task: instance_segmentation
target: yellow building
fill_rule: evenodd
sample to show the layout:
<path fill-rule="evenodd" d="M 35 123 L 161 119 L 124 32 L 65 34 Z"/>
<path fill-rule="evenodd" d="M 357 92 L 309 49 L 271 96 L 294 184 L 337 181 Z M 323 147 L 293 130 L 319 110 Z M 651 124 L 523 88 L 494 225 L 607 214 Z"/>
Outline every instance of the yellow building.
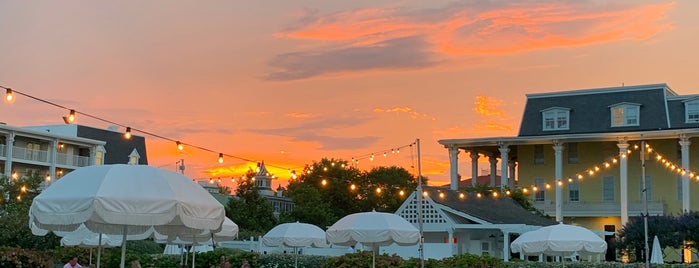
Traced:
<path fill-rule="evenodd" d="M 699 170 L 699 161 L 689 161 L 699 158 L 699 147 L 691 145 L 699 134 L 699 95 L 678 95 L 664 84 L 578 90 L 528 95 L 518 136 L 469 139 L 450 139 L 438 141 L 449 150 L 451 162 L 451 185 L 458 185 L 459 152 L 469 153 L 473 178 L 478 176 L 478 162 L 481 157 L 488 157 L 492 174 L 497 174 L 502 187 L 527 189 L 534 205 L 557 221 L 584 226 L 592 230 L 606 231 L 605 239 L 609 240 L 630 218 L 639 216 L 647 210 L 650 215 L 678 214 L 699 208 L 699 198 L 690 198 L 692 189 L 698 189 L 694 171 Z M 647 202 L 643 202 L 643 173 L 645 177 Z M 605 258 L 615 259 L 613 247 Z"/>

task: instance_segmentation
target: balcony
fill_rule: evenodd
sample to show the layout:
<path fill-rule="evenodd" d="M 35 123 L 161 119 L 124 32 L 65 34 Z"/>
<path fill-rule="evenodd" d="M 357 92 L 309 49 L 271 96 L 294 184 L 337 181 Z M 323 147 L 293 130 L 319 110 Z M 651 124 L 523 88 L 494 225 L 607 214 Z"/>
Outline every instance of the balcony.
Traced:
<path fill-rule="evenodd" d="M 12 158 L 16 160 L 26 160 L 47 163 L 49 163 L 48 158 L 48 151 L 42 150 L 37 150 L 29 149 L 22 147 L 13 146 L 12 154 Z"/>
<path fill-rule="evenodd" d="M 564 202 L 561 209 L 562 215 L 564 217 L 587 217 L 610 216 L 621 216 L 621 210 L 620 203 L 606 203 Z M 647 201 L 649 215 L 664 215 L 664 205 L 662 202 L 654 201 Z M 544 203 L 534 203 L 534 206 L 538 209 L 549 215 L 556 215 L 556 206 L 554 202 L 548 202 L 549 200 Z M 628 216 L 635 216 L 639 215 L 644 211 L 643 207 L 643 203 L 637 202 L 628 204 Z"/>
<path fill-rule="evenodd" d="M 81 167 L 88 166 L 89 164 L 89 157 L 83 156 L 74 155 L 63 153 L 57 153 L 56 156 L 56 164 L 59 165 L 68 166 Z"/>
<path fill-rule="evenodd" d="M 13 161 L 23 162 L 31 164 L 39 164 L 50 165 L 51 163 L 49 155 L 49 151 L 41 150 L 35 150 L 14 146 L 12 152 Z M 67 168 L 73 169 L 78 167 L 82 167 L 90 165 L 90 157 L 57 152 L 56 155 L 56 165 Z M 6 149 L 5 145 L 0 145 L 0 157 L 6 157 Z"/>

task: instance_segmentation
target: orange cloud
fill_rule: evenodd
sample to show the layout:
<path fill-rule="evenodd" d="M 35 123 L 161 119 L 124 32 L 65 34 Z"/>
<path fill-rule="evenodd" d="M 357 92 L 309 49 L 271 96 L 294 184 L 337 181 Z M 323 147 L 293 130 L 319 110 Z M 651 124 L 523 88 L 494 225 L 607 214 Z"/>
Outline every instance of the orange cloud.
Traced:
<path fill-rule="evenodd" d="M 311 21 L 296 28 L 276 35 L 281 38 L 304 39 L 340 42 L 354 47 L 363 46 L 374 46 L 388 40 L 417 36 L 422 36 L 433 45 L 432 50 L 445 55 L 481 55 L 511 53 L 536 49 L 567 46 L 576 46 L 630 39 L 640 40 L 649 38 L 672 27 L 664 19 L 674 3 L 665 3 L 630 6 L 616 5 L 596 5 L 574 2 L 536 3 L 506 3 L 493 7 L 480 7 L 476 5 L 456 5 L 438 9 L 412 10 L 408 11 L 397 8 L 371 8 L 346 11 L 317 17 L 309 16 L 303 18 L 304 22 Z"/>
<path fill-rule="evenodd" d="M 394 108 L 389 108 L 385 109 L 381 108 L 375 108 L 373 111 L 376 113 L 398 113 L 396 114 L 402 113 L 407 114 L 411 116 L 411 118 L 417 119 L 418 118 L 427 118 L 431 120 L 435 120 L 437 119 L 427 114 L 423 114 L 413 110 L 412 108 L 408 107 L 392 107 Z"/>
<path fill-rule="evenodd" d="M 291 117 L 291 118 L 304 119 L 314 117 L 314 115 L 308 113 L 304 113 L 292 112 L 293 113 L 288 113 L 284 116 Z"/>
<path fill-rule="evenodd" d="M 474 109 L 479 115 L 490 116 L 502 116 L 503 112 L 497 108 L 503 102 L 497 99 L 485 96 L 477 96 L 476 99 Z"/>

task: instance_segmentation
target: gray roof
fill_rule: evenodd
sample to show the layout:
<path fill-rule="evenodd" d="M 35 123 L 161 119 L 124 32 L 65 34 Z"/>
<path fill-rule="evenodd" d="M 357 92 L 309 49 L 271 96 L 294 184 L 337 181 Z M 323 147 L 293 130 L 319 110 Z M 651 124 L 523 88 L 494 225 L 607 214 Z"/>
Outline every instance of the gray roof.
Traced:
<path fill-rule="evenodd" d="M 667 98 L 676 98 L 677 94 L 665 84 L 646 85 L 593 89 L 537 94 L 528 94 L 519 132 L 519 136 L 536 136 L 569 134 L 602 133 L 659 130 L 675 128 L 697 128 L 699 124 L 689 126 L 684 123 L 684 107 L 682 103 L 675 101 L 669 102 Z M 639 126 L 611 127 L 611 117 L 610 106 L 620 103 L 631 103 L 640 104 L 640 119 Z M 568 130 L 543 131 L 542 111 L 553 107 L 569 109 L 570 113 Z"/>
<path fill-rule="evenodd" d="M 130 155 L 135 148 L 140 156 L 138 165 L 148 165 L 145 138 L 141 136 L 134 135 L 128 140 L 123 137 L 123 133 L 109 130 L 90 127 L 82 125 L 77 125 L 77 136 L 80 137 L 104 141 L 106 142 L 105 147 L 106 152 L 104 162 L 106 164 L 123 164 L 128 163 Z"/>
<path fill-rule="evenodd" d="M 493 224 L 522 224 L 538 226 L 545 226 L 557 223 L 550 218 L 542 216 L 533 211 L 529 211 L 525 209 L 511 198 L 507 196 L 501 196 L 495 197 L 485 194 L 480 198 L 476 196 L 476 193 L 470 193 L 462 192 L 466 195 L 462 200 L 457 191 L 439 187 L 424 187 L 424 191 L 428 191 L 434 202 L 438 203 Z M 437 197 L 440 191 L 445 193 L 444 198 Z"/>

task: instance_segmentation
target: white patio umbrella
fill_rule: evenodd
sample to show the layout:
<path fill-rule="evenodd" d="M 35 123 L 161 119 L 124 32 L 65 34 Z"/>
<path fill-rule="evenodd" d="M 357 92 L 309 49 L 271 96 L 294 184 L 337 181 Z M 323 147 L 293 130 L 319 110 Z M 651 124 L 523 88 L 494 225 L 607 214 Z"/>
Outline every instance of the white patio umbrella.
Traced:
<path fill-rule="evenodd" d="M 326 232 L 326 237 L 328 242 L 339 245 L 349 246 L 361 243 L 372 247 L 373 252 L 372 257 L 372 267 L 375 267 L 375 254 L 379 246 L 386 246 L 395 243 L 402 246 L 418 244 L 420 237 L 420 233 L 418 229 L 410 223 L 401 217 L 395 214 L 372 211 L 352 214 L 344 217 L 331 226 Z"/>
<path fill-rule="evenodd" d="M 606 251 L 607 247 L 607 243 L 599 236 L 586 228 L 560 223 L 560 224 L 543 227 L 537 230 L 524 233 L 511 243 L 511 251 L 514 253 L 520 253 L 526 255 L 537 255 L 542 254 L 554 256 L 567 256 L 576 253 L 602 253 Z"/>
<path fill-rule="evenodd" d="M 225 216 L 220 231 L 213 233 L 207 231 L 197 234 L 164 235 L 154 231 L 154 241 L 158 243 L 181 245 L 202 245 L 206 246 L 211 245 L 211 248 L 215 247 L 216 243 L 224 241 L 231 241 L 236 239 L 239 229 L 238 225 Z M 192 250 L 193 257 L 192 262 L 193 268 L 195 263 L 196 250 Z"/>
<path fill-rule="evenodd" d="M 298 248 L 303 247 L 328 247 L 329 245 L 326 239 L 326 233 L 319 227 L 311 224 L 295 222 L 296 223 L 284 223 L 276 226 L 269 231 L 263 236 L 262 241 L 266 246 L 282 246 L 291 247 L 294 249 L 295 259 L 295 267 L 298 267 Z"/>
<path fill-rule="evenodd" d="M 122 235 L 123 240 L 128 235 L 139 235 L 155 230 L 162 234 L 174 235 L 179 234 L 199 234 L 203 232 L 215 232 L 220 230 L 225 212 L 223 206 L 199 185 L 183 175 L 175 172 L 142 165 L 130 165 L 116 164 L 84 167 L 74 170 L 55 182 L 34 199 L 29 211 L 30 223 L 41 229 L 51 231 L 75 231 L 82 223 L 93 232 L 111 235 Z M 121 267 L 124 267 L 126 241 L 122 245 Z"/>
<path fill-rule="evenodd" d="M 657 264 L 664 264 L 664 261 L 662 253 L 662 249 L 660 245 L 659 240 L 657 235 L 654 236 L 654 237 L 652 249 L 652 253 L 650 259 L 650 263 Z"/>

